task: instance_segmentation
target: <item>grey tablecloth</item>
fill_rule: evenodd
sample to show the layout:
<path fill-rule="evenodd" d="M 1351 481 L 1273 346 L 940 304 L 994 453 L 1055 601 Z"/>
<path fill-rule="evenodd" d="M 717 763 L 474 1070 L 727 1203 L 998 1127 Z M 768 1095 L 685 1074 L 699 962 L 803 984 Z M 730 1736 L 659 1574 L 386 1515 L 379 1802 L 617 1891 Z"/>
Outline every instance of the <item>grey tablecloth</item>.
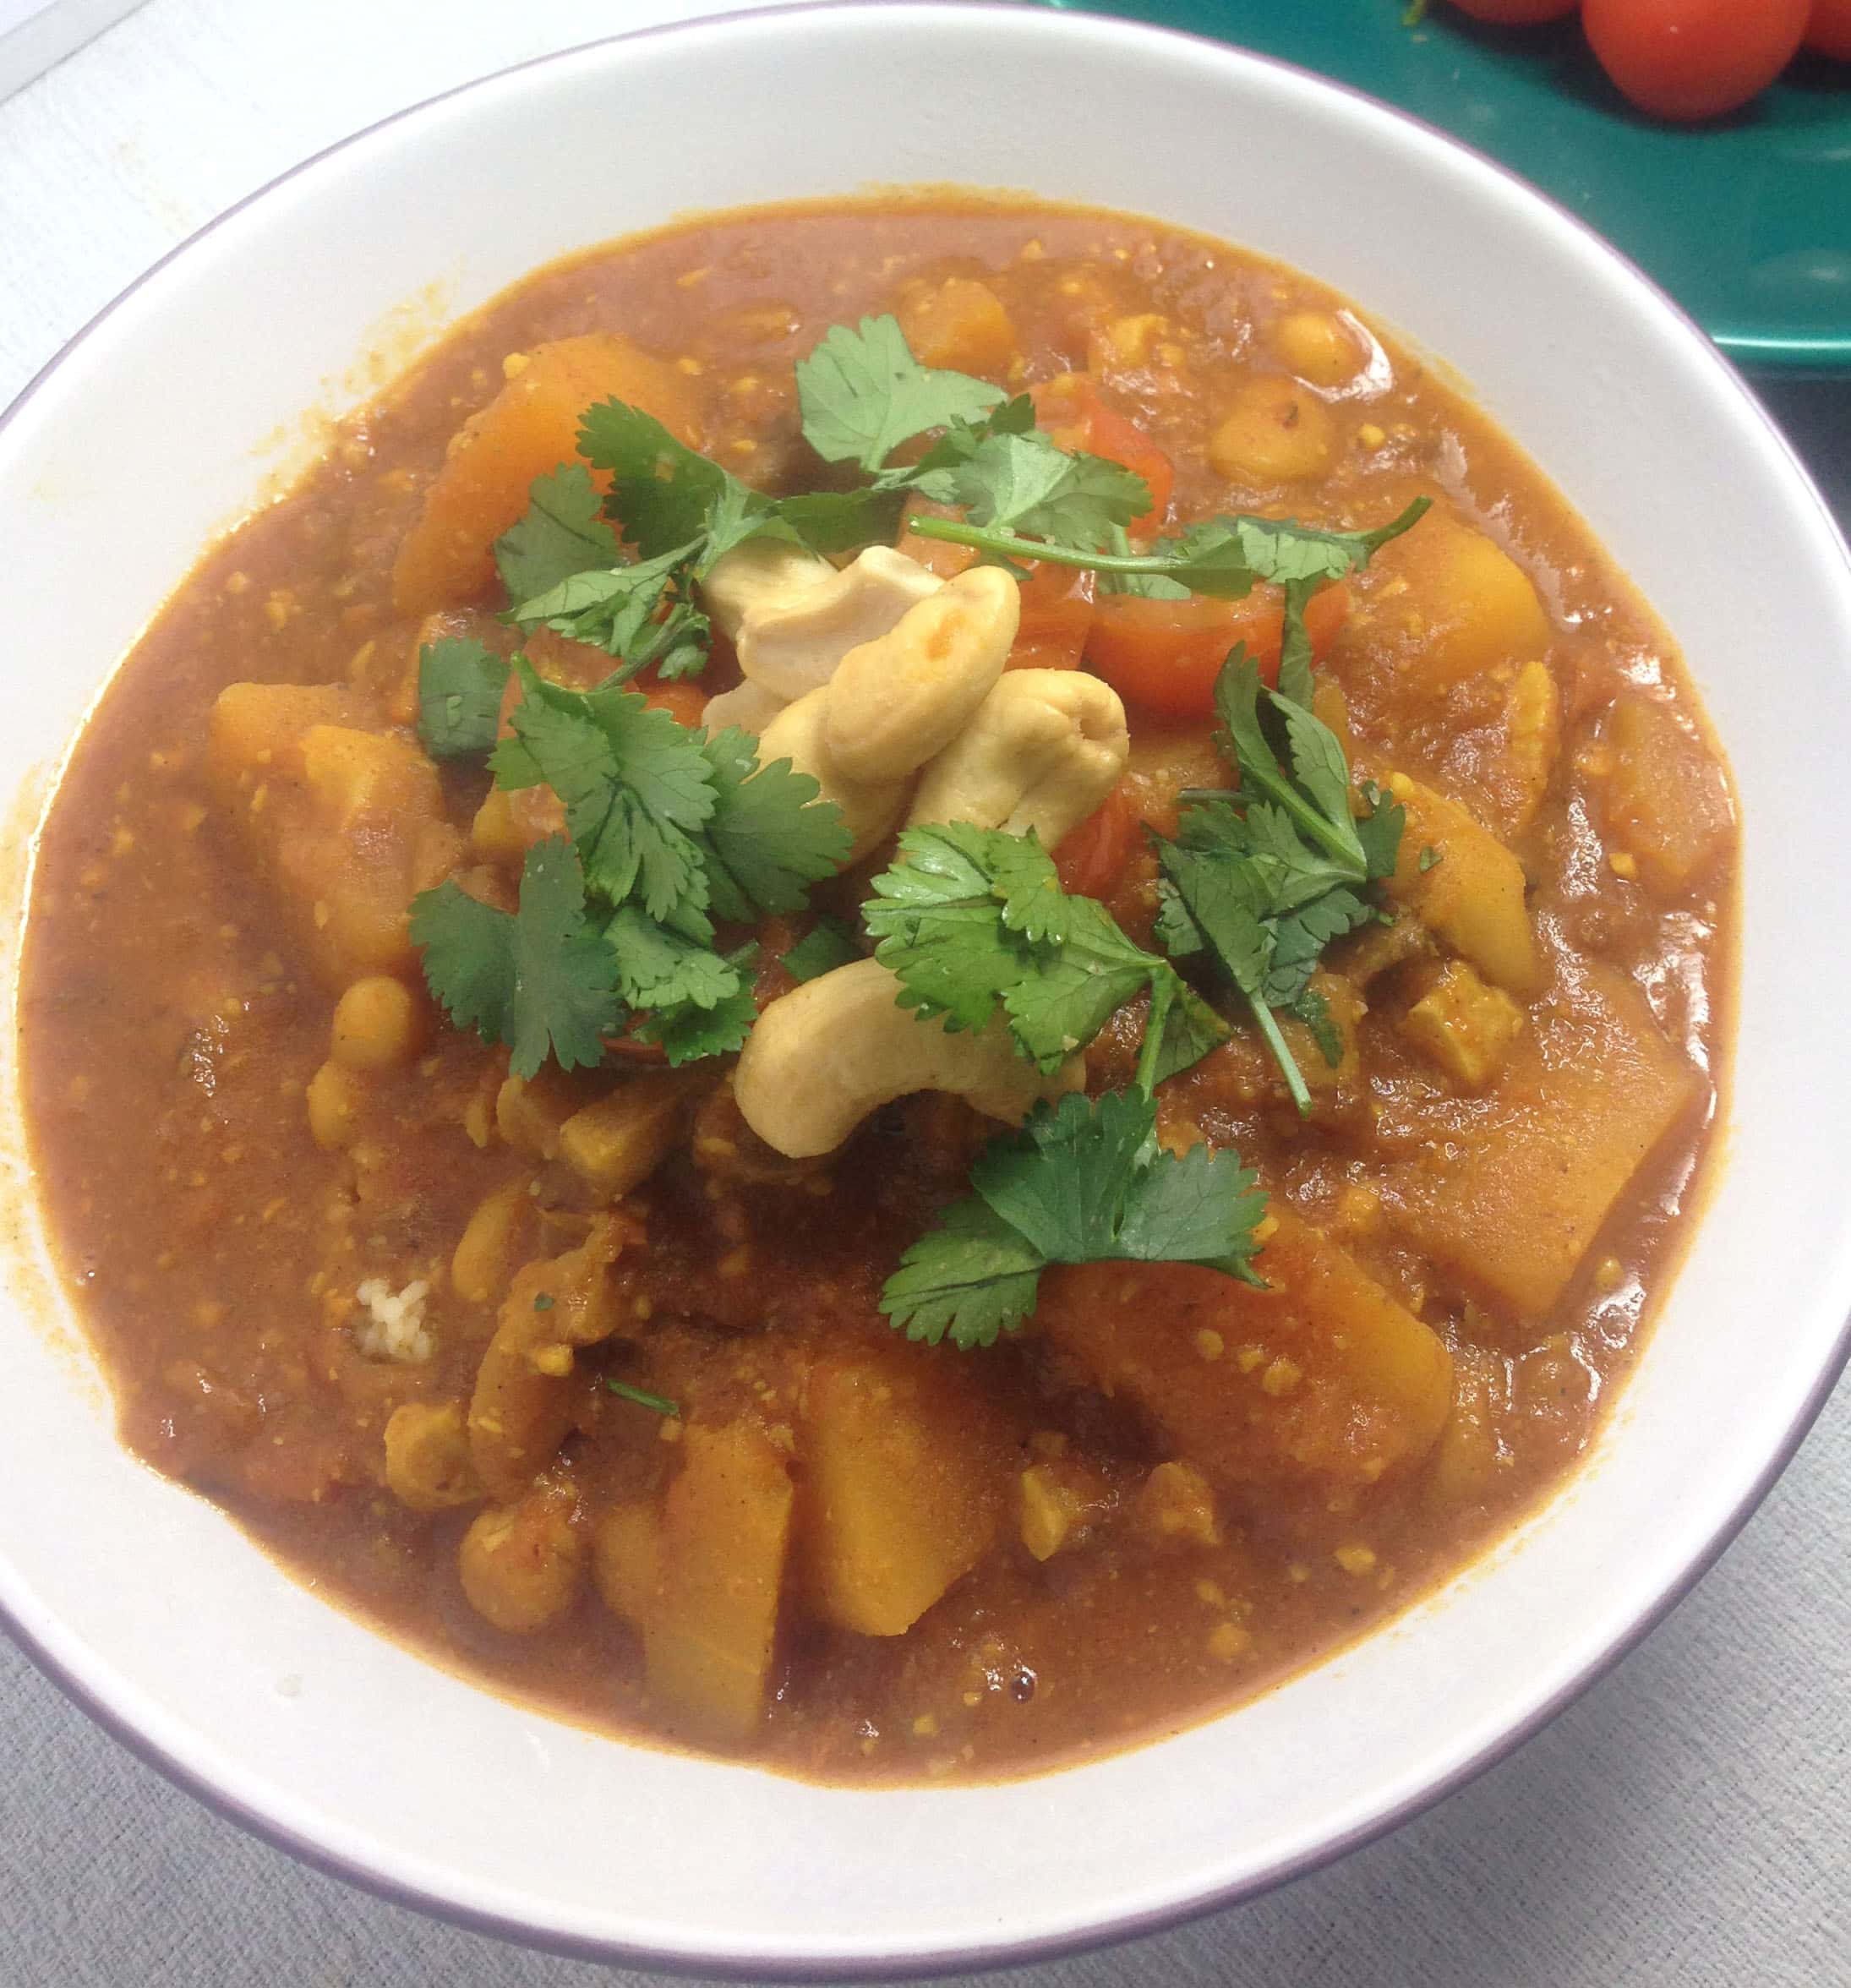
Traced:
<path fill-rule="evenodd" d="M 1025 1984 L 1235 1983 L 1247 1988 L 1821 1988 L 1851 1983 L 1851 1823 L 1841 1795 L 1851 1763 L 1851 1394 L 1841 1389 L 1794 1467 L 1698 1592 L 1619 1669 L 1512 1759 L 1394 1836 L 1267 1899 L 1128 1948 L 1022 1971 Z M 258 0 L 156 0 L 0 109 L 0 403 L 80 324 L 153 259 L 249 188 L 346 132 L 467 77 L 632 25 L 702 9 L 665 0 L 327 0 L 303 8 Z M 568 1988 L 610 1976 L 433 1925 L 298 1866 L 206 1812 L 115 1746 L 0 1643 L 0 1988 L 208 1988 L 261 1982 L 268 1988 Z M 1851 422 L 1842 394 L 1783 398 L 1802 445 L 1837 448 L 1839 489 L 1851 460 Z M 1743 1320 L 1745 1334 L 1778 1330 L 1778 1320 Z"/>

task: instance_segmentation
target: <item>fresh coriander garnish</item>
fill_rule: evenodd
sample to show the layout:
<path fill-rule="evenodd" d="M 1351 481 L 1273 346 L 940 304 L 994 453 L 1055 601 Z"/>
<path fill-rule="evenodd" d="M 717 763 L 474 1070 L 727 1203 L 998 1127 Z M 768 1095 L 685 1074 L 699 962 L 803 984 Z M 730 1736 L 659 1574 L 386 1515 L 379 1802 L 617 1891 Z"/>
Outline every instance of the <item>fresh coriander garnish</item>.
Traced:
<path fill-rule="evenodd" d="M 432 757 L 441 759 L 487 752 L 494 742 L 510 666 L 478 641 L 465 637 L 445 637 L 420 647 L 418 734 Z"/>
<path fill-rule="evenodd" d="M 531 1078 L 550 1051 L 566 1069 L 601 1061 L 603 1039 L 638 1015 L 637 1038 L 662 1046 L 671 1065 L 741 1048 L 756 1013 L 750 979 L 757 948 L 716 949 L 715 920 L 734 923 L 802 907 L 808 885 L 835 871 L 850 845 L 838 809 L 820 799 L 817 783 L 783 760 L 761 767 L 751 738 L 734 729 L 708 739 L 620 687 L 574 692 L 549 682 L 516 658 L 524 696 L 489 763 L 504 789 L 549 785 L 565 806 L 571 844 L 554 837 L 530 853 L 516 915 L 480 903 L 452 881 L 413 901 L 412 931 L 433 994 L 458 1023 L 513 1048 L 515 1073 Z"/>
<path fill-rule="evenodd" d="M 425 975 L 432 992 L 458 1025 L 474 1028 L 484 1040 L 507 1043 L 515 1074 L 531 1079 L 550 1054 L 565 1071 L 601 1062 L 603 1037 L 618 1024 L 617 960 L 588 918 L 584 878 L 572 847 L 561 837 L 537 843 L 526 857 L 516 912 L 506 912 L 473 898 L 452 879 L 413 899 L 409 936 L 423 953 Z"/>
<path fill-rule="evenodd" d="M 902 981 L 900 1002 L 924 1019 L 938 1016 L 949 1030 L 981 1029 L 1001 1010 L 1019 1052 L 1051 1074 L 1098 1033 L 1118 1007 L 1148 991 L 1150 1003 L 1138 1064 L 1138 1081 L 1144 1090 L 1193 1063 L 1227 1036 L 1226 1025 L 1188 987 L 1166 958 L 1134 945 L 1098 902 L 1062 891 L 1052 861 L 1032 833 L 1020 838 L 965 824 L 918 826 L 900 835 L 896 866 L 875 879 L 862 915 L 880 958 Z"/>
<path fill-rule="evenodd" d="M 1253 1286 L 1264 1283 L 1252 1266 L 1265 1199 L 1237 1155 L 1199 1146 L 1180 1159 L 1155 1145 L 1155 1101 L 1140 1090 L 1109 1093 L 1094 1100 L 1077 1094 L 1036 1108 L 1020 1133 L 992 1140 L 971 1169 L 972 1194 L 947 1207 L 936 1226 L 909 1248 L 884 1287 L 880 1309 L 910 1338 L 936 1344 L 947 1335 L 961 1349 L 988 1346 L 1034 1313 L 1041 1270 L 1051 1264 L 1114 1260 L 1193 1263 L 1219 1270 Z"/>
<path fill-rule="evenodd" d="M 1169 598 L 1190 592 L 1228 599 L 1242 598 L 1261 581 L 1279 583 L 1286 595 L 1280 683 L 1289 696 L 1309 702 L 1310 648 L 1303 622 L 1304 604 L 1319 587 L 1362 568 L 1380 546 L 1410 529 L 1430 506 L 1430 500 L 1420 496 L 1393 521 L 1366 532 L 1337 532 L 1250 514 L 1234 514 L 1189 527 L 1176 538 L 1156 540 L 1145 553 L 1131 552 L 1122 529 L 1135 510 L 1106 520 L 1093 519 L 1081 536 L 1064 538 L 1057 532 L 1038 537 L 1000 525 L 920 516 L 909 521 L 909 530 L 920 537 L 970 546 L 1005 562 L 1040 560 L 1095 571 L 1106 590 L 1132 591 Z"/>
<path fill-rule="evenodd" d="M 980 416 L 1007 397 L 1002 390 L 962 373 L 923 367 L 912 354 L 896 318 L 864 318 L 857 327 L 834 325 L 795 368 L 805 438 L 826 462 L 852 462 L 870 473 L 880 472 L 898 445 L 928 430 Z"/>
<path fill-rule="evenodd" d="M 511 601 L 522 602 L 543 595 L 575 574 L 617 564 L 622 557 L 616 533 L 603 516 L 603 501 L 583 462 L 570 462 L 531 483 L 527 513 L 498 541 L 494 549 L 498 571 Z"/>
<path fill-rule="evenodd" d="M 1308 707 L 1278 692 L 1264 692 L 1267 708 L 1280 721 L 1292 771 L 1283 768 L 1262 722 L 1259 669 L 1238 647 L 1216 681 L 1215 700 L 1241 782 L 1239 794 L 1194 797 L 1182 812 L 1176 839 L 1152 837 L 1164 876 L 1156 937 L 1173 959 L 1208 953 L 1246 997 L 1301 1114 L 1310 1110 L 1309 1090 L 1277 1025 L 1278 1012 L 1294 1013 L 1311 1027 L 1328 1062 L 1340 1060 L 1340 1048 L 1324 1006 L 1308 987 L 1311 975 L 1329 942 L 1380 915 L 1373 884 L 1394 871 L 1405 816 L 1400 805 L 1375 794 L 1370 813 L 1357 819 L 1351 812 L 1350 771 L 1339 740 Z"/>
<path fill-rule="evenodd" d="M 555 1300 L 550 1293 L 543 1292 L 536 1295 L 532 1302 L 532 1310 L 538 1314 L 543 1314 L 554 1308 Z"/>
<path fill-rule="evenodd" d="M 820 918 L 811 930 L 780 957 L 780 964 L 800 984 L 863 957 L 851 927 L 838 919 L 826 916 Z"/>
<path fill-rule="evenodd" d="M 614 1378 L 606 1377 L 603 1384 L 612 1394 L 668 1418 L 680 1418 L 681 1412 L 678 1404 L 667 1397 L 657 1395 Z"/>

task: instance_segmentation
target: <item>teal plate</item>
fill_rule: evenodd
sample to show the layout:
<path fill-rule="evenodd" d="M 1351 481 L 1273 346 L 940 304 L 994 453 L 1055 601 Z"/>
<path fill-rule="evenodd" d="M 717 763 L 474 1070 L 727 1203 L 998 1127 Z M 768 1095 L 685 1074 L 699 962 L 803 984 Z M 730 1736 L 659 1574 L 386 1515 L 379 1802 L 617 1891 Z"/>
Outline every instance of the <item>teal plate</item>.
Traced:
<path fill-rule="evenodd" d="M 1405 0 L 1114 0 L 1094 8 L 1073 0 L 1050 3 L 1183 29 L 1295 63 L 1406 110 L 1512 167 L 1608 238 L 1673 294 L 1728 353 L 1745 366 L 1825 372 L 1851 369 L 1851 66 L 1806 58 L 1744 112 L 1698 128 L 1660 125 L 1632 112 L 1598 68 L 1574 20 L 1523 30 L 1481 28 L 1439 0 L 1417 26 L 1404 23 Z"/>

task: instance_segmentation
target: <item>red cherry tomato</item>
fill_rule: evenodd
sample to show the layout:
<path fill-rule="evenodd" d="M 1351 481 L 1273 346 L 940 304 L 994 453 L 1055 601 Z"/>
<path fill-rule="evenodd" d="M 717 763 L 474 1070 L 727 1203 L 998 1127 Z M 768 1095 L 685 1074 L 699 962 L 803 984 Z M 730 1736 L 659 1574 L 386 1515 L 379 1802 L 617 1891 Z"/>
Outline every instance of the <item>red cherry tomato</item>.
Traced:
<path fill-rule="evenodd" d="M 1029 388 L 1039 424 L 1059 446 L 1106 457 L 1143 477 L 1153 497 L 1150 510 L 1130 523 L 1133 532 L 1160 529 L 1166 515 L 1174 482 L 1174 468 L 1169 458 L 1134 423 L 1105 404 L 1094 381 L 1085 374 L 1066 374 Z"/>
<path fill-rule="evenodd" d="M 1499 25 L 1532 25 L 1561 19 L 1574 12 L 1581 0 L 1452 0 L 1452 4 L 1461 12 L 1479 21 Z"/>
<path fill-rule="evenodd" d="M 1804 46 L 1816 52 L 1839 60 L 1851 61 L 1851 0 L 1814 0 L 1804 36 Z"/>
<path fill-rule="evenodd" d="M 1072 893 L 1104 898 L 1112 891 L 1138 845 L 1141 824 L 1132 796 L 1121 782 L 1096 811 L 1078 825 L 1059 843 L 1054 856 L 1062 888 Z"/>
<path fill-rule="evenodd" d="M 1583 0 L 1583 25 L 1596 54 L 1613 83 L 1637 106 L 1655 115 L 1675 120 L 1697 120 L 1719 115 L 1748 102 L 1773 81 L 1797 51 L 1806 28 L 1810 0 Z"/>
<path fill-rule="evenodd" d="M 1276 683 L 1283 634 L 1283 596 L 1279 587 L 1264 584 L 1237 602 L 1194 595 L 1183 599 L 1154 599 L 1123 595 L 1100 595 L 1095 600 L 1095 622 L 1086 641 L 1085 660 L 1126 702 L 1144 712 L 1178 719 L 1204 720 L 1214 713 L 1214 683 L 1235 643 L 1243 643 L 1268 684 Z M 1342 627 L 1349 609 L 1349 592 L 1341 583 L 1324 587 L 1305 605 L 1305 625 L 1314 659 L 1323 657 Z"/>

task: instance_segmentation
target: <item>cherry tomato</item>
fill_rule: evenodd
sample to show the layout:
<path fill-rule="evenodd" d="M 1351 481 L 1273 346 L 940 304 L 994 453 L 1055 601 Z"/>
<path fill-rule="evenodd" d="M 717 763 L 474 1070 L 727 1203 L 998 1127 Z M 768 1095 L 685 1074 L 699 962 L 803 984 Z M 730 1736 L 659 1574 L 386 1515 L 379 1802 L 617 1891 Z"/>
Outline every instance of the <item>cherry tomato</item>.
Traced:
<path fill-rule="evenodd" d="M 1020 589 L 1020 619 L 1017 635 L 1005 668 L 1077 668 L 1095 619 L 1092 574 L 1048 562 L 1034 562 Z"/>
<path fill-rule="evenodd" d="M 1839 60 L 1851 61 L 1851 0 L 1814 0 L 1804 36 L 1804 46 L 1816 52 Z"/>
<path fill-rule="evenodd" d="M 1596 54 L 1613 83 L 1636 106 L 1664 118 L 1690 121 L 1718 116 L 1746 103 L 1774 80 L 1799 48 L 1807 25 L 1810 0 L 1583 0 L 1583 25 Z"/>
<path fill-rule="evenodd" d="M 1532 25 L 1561 19 L 1574 12 L 1581 0 L 1451 0 L 1451 3 L 1460 11 L 1481 22 L 1501 25 Z"/>
<path fill-rule="evenodd" d="M 1122 782 L 1093 814 L 1079 823 L 1061 840 L 1054 855 L 1062 888 L 1072 893 L 1097 898 L 1106 897 L 1117 882 L 1137 845 L 1140 824 L 1133 799 Z"/>
<path fill-rule="evenodd" d="M 708 694 L 693 683 L 682 680 L 660 680 L 649 670 L 638 679 L 633 687 L 643 692 L 649 708 L 667 711 L 678 723 L 689 727 L 700 726 Z"/>
<path fill-rule="evenodd" d="M 1131 531 L 1155 531 L 1164 520 L 1174 483 L 1174 468 L 1169 458 L 1133 422 L 1105 404 L 1094 381 L 1084 374 L 1066 374 L 1029 389 L 1039 424 L 1059 446 L 1106 457 L 1143 477 L 1151 493 L 1151 509 L 1130 522 Z"/>
<path fill-rule="evenodd" d="M 1243 642 L 1269 685 L 1276 681 L 1283 628 L 1282 594 L 1277 587 L 1262 585 L 1237 602 L 1194 595 L 1177 601 L 1105 593 L 1095 599 L 1094 626 L 1086 643 L 1086 662 L 1128 702 L 1148 713 L 1182 720 L 1212 716 L 1214 684 L 1231 648 Z M 1340 584 L 1322 588 L 1306 605 L 1305 622 L 1314 658 L 1324 654 L 1342 626 L 1349 607 L 1348 590 Z"/>

